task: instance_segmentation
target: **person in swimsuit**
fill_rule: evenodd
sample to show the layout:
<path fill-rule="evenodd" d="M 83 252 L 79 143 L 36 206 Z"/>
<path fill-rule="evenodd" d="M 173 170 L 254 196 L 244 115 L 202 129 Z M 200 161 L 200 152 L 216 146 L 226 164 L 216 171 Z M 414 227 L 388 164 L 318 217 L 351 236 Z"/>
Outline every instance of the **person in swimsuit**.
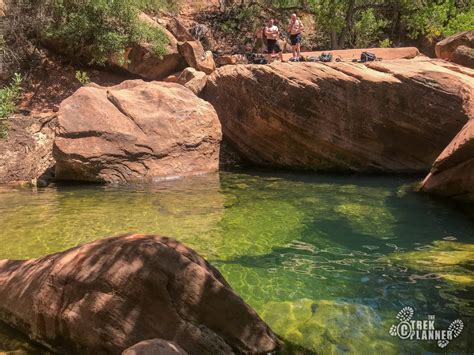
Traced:
<path fill-rule="evenodd" d="M 293 50 L 293 56 L 294 60 L 299 60 L 301 53 L 301 47 L 302 33 L 304 30 L 304 26 L 296 14 L 292 14 L 289 25 L 288 30 L 289 35 L 290 33 L 290 40 Z"/>
<path fill-rule="evenodd" d="M 260 26 L 256 29 L 255 33 L 255 37 L 256 39 L 253 51 L 257 53 L 263 53 L 266 46 L 267 45 L 265 36 L 264 32 L 265 30 L 265 26 Z"/>
<path fill-rule="evenodd" d="M 269 19 L 266 27 L 265 28 L 264 35 L 267 40 L 267 52 L 268 50 L 267 60 L 269 64 L 272 62 L 272 58 L 274 53 L 278 53 L 280 58 L 281 62 L 284 62 L 283 58 L 283 54 L 281 49 L 277 41 L 279 38 L 279 29 L 274 23 L 274 19 Z"/>

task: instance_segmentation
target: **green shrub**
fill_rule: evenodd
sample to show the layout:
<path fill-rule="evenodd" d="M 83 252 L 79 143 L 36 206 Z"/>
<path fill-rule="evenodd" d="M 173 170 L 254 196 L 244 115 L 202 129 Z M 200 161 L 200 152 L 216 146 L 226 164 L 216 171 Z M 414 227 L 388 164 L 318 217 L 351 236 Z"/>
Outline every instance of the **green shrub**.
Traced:
<path fill-rule="evenodd" d="M 390 39 L 386 38 L 382 40 L 379 43 L 379 47 L 382 48 L 390 48 L 392 45 L 392 41 L 391 43 Z"/>
<path fill-rule="evenodd" d="M 444 29 L 443 34 L 446 36 L 450 36 L 463 31 L 470 30 L 474 29 L 474 1 L 472 6 L 468 12 L 460 12 L 455 15 Z"/>
<path fill-rule="evenodd" d="M 143 10 L 149 12 L 157 12 L 163 10 L 165 10 L 173 12 L 177 12 L 179 8 L 179 1 L 175 0 L 136 0 L 137 6 L 138 6 Z"/>
<path fill-rule="evenodd" d="M 4 120 L 11 114 L 15 111 L 16 107 L 15 105 L 16 101 L 19 97 L 21 92 L 21 87 L 22 77 L 19 73 L 15 73 L 11 84 L 8 86 L 0 90 L 0 120 Z"/>
<path fill-rule="evenodd" d="M 75 74 L 75 78 L 84 86 L 90 83 L 90 79 L 87 73 L 83 71 L 77 70 Z"/>
<path fill-rule="evenodd" d="M 121 53 L 130 45 L 144 41 L 151 43 L 157 54 L 162 55 L 166 53 L 166 47 L 168 43 L 168 39 L 162 31 L 141 22 L 138 18 L 139 13 L 143 8 L 159 5 L 153 1 L 138 0 L 120 0 L 116 1 L 106 0 L 51 0 L 51 16 L 46 25 L 46 29 L 43 34 L 49 39 L 59 43 L 67 54 L 77 57 L 81 60 L 87 59 L 91 64 L 104 64 L 111 55 Z"/>
<path fill-rule="evenodd" d="M 16 102 L 20 96 L 21 90 L 22 76 L 15 72 L 12 82 L 9 86 L 0 89 L 0 137 L 5 139 L 7 132 L 5 122 L 8 117 L 16 110 Z"/>

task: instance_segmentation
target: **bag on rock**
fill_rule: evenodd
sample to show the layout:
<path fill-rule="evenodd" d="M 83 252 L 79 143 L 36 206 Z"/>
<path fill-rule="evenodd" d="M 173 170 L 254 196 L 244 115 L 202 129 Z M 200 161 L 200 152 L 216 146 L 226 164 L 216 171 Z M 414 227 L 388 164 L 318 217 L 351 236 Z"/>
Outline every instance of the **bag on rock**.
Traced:
<path fill-rule="evenodd" d="M 319 61 L 324 62 L 331 62 L 333 58 L 333 55 L 330 53 L 322 53 L 319 58 Z"/>
<path fill-rule="evenodd" d="M 375 61 L 377 58 L 375 54 L 368 52 L 362 52 L 360 62 L 365 63 L 363 62 Z"/>
<path fill-rule="evenodd" d="M 247 53 L 246 55 L 248 63 L 253 64 L 268 64 L 267 60 L 263 55 L 255 53 Z"/>

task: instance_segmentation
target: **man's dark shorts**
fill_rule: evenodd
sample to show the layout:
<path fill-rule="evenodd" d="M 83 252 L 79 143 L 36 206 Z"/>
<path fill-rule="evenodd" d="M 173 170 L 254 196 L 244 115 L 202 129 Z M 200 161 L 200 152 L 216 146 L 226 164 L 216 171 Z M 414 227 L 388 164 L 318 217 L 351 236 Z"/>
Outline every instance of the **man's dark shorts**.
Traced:
<path fill-rule="evenodd" d="M 267 49 L 269 54 L 274 53 L 272 52 L 278 53 L 282 51 L 277 41 L 278 40 L 275 40 L 267 39 Z"/>
<path fill-rule="evenodd" d="M 301 43 L 302 39 L 302 35 L 301 33 L 297 33 L 299 34 L 290 35 L 290 41 L 292 46 L 294 46 Z"/>

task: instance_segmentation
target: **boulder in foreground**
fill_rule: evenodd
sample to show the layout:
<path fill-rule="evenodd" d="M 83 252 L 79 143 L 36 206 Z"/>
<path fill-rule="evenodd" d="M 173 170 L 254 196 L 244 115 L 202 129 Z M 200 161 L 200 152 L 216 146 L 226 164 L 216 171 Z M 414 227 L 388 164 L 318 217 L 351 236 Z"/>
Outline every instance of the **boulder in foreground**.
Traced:
<path fill-rule="evenodd" d="M 66 354 L 93 354 L 102 353 L 119 354 L 124 350 L 142 341 L 156 338 L 171 341 L 191 354 L 269 353 L 277 349 L 281 344 L 271 330 L 260 318 L 230 287 L 221 274 L 194 251 L 169 238 L 149 235 L 126 235 L 101 240 L 45 257 L 24 261 L 0 260 L 0 319 L 56 352 Z"/>
<path fill-rule="evenodd" d="M 474 202 L 474 120 L 470 120 L 436 160 L 429 175 L 424 180 L 422 186 L 423 191 L 434 194 L 448 197 L 467 202 Z"/>
<path fill-rule="evenodd" d="M 182 176 L 217 171 L 219 162 L 219 146 L 221 138 L 221 128 L 216 112 L 210 104 L 198 98 L 189 90 L 178 84 L 159 82 L 144 82 L 140 80 L 133 80 L 111 87 L 83 87 L 61 104 L 58 115 L 59 128 L 55 139 L 53 153 L 56 163 L 56 180 L 75 180 L 97 182 L 118 182 L 174 176 Z"/>
<path fill-rule="evenodd" d="M 412 173 L 429 172 L 432 163 L 468 120 L 474 116 L 474 71 L 451 63 L 420 58 L 411 60 L 376 61 L 366 65 L 357 63 L 277 63 L 267 66 L 251 65 L 223 66 L 210 75 L 202 96 L 212 103 L 218 114 L 226 140 L 247 160 L 255 164 L 286 168 L 338 172 Z"/>

